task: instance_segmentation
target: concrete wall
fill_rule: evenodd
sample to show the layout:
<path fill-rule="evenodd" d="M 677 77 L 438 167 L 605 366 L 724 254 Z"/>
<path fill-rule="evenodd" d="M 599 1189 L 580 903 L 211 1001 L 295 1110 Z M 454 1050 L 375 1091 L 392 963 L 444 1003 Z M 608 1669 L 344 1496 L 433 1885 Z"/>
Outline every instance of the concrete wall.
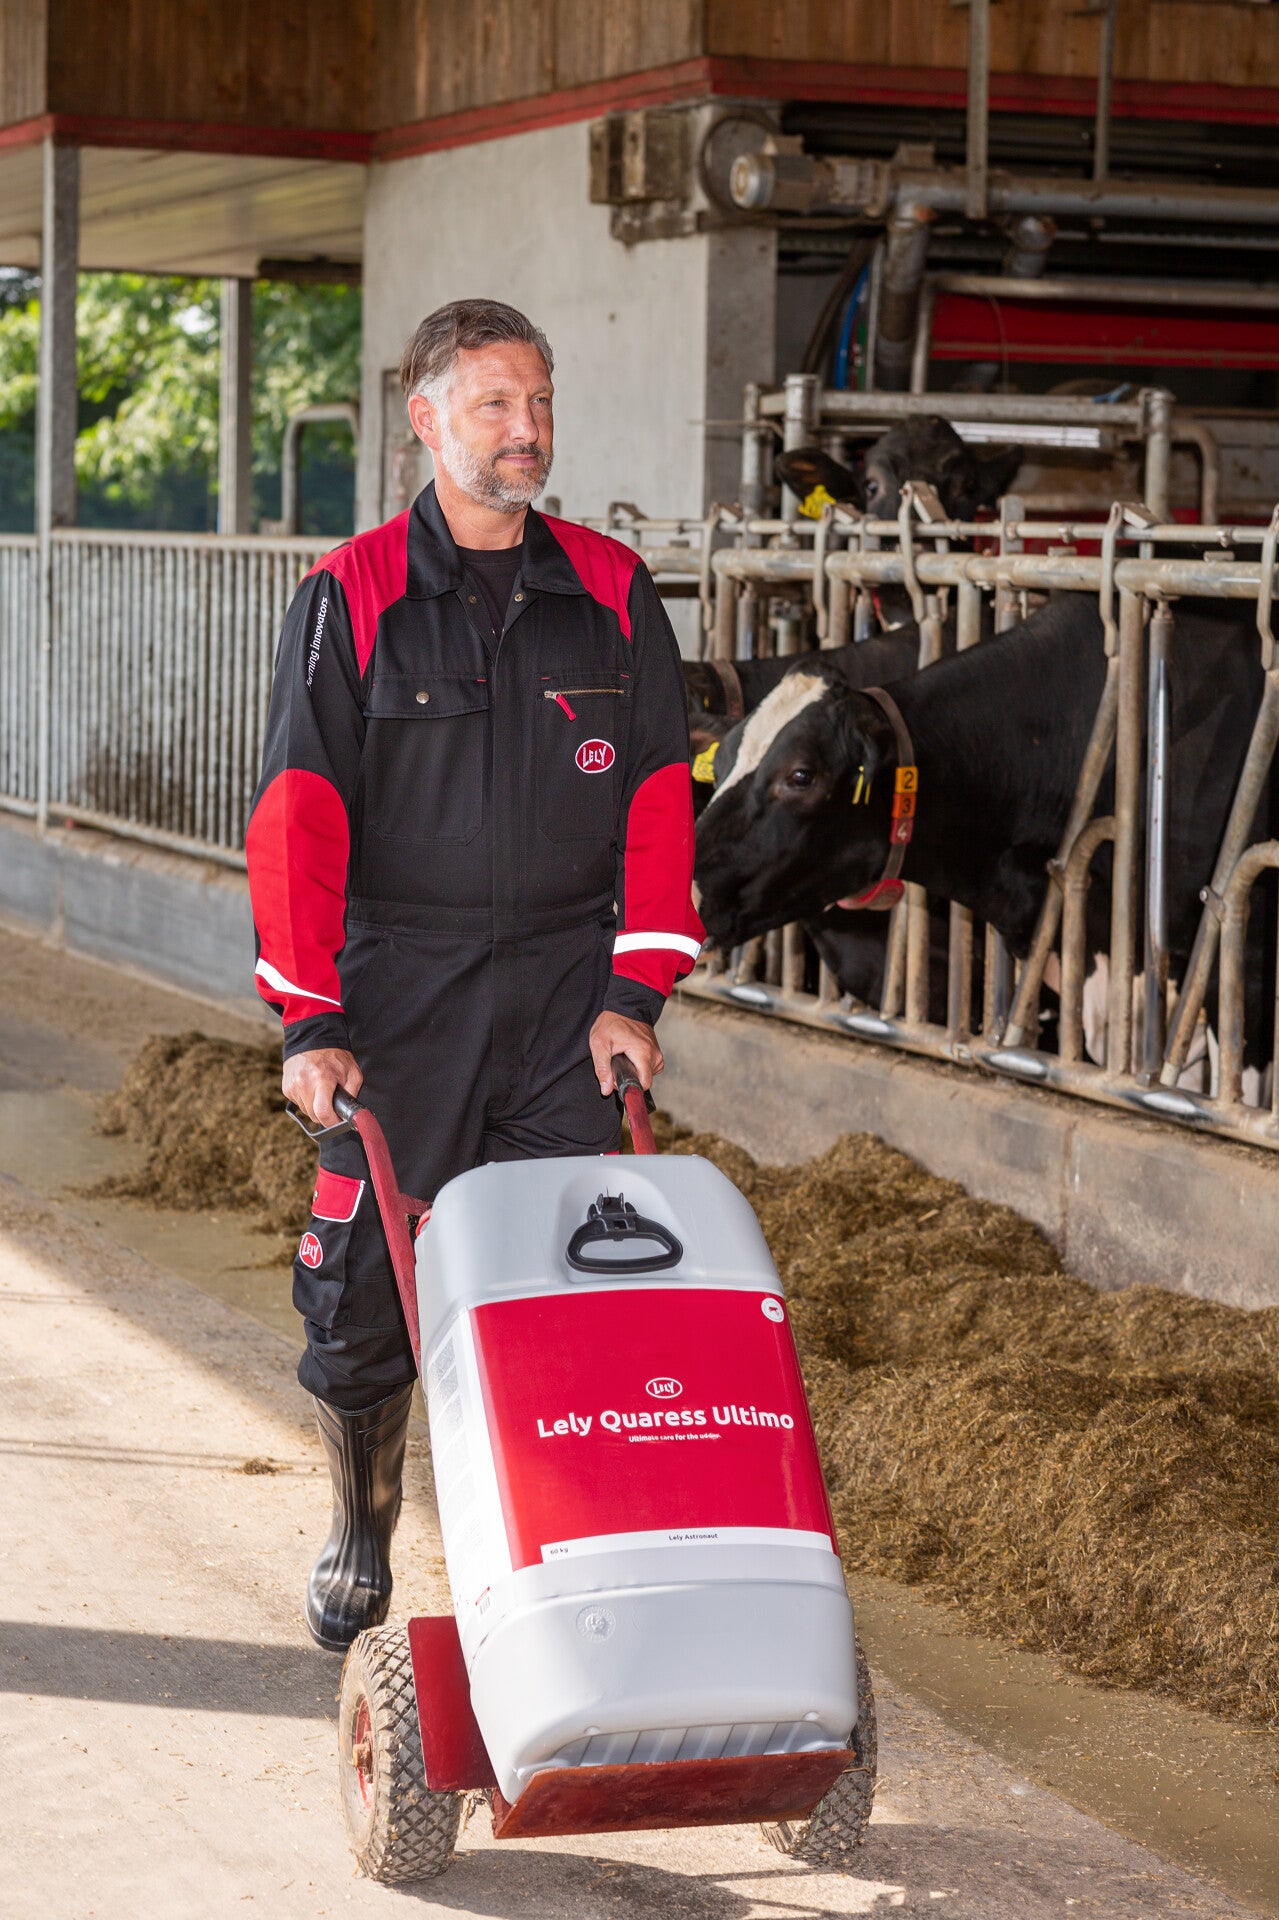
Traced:
<path fill-rule="evenodd" d="M 662 1104 L 685 1124 L 726 1134 L 763 1160 L 787 1162 L 821 1151 L 843 1132 L 871 1131 L 984 1198 L 1008 1204 L 1038 1224 L 1061 1250 L 1070 1269 L 1103 1288 L 1147 1282 L 1248 1307 L 1279 1305 L 1279 1158 L 1046 1093 L 704 1004 L 670 1005 L 661 1026 L 668 1067 L 661 1086 Z M 272 1020 L 252 991 L 253 942 L 246 881 L 237 873 L 90 832 L 70 831 L 39 839 L 30 824 L 0 815 L 0 917 L 77 951 L 120 964 Z"/>
<path fill-rule="evenodd" d="M 744 228 L 626 247 L 609 235 L 609 210 L 588 201 L 588 125 L 584 121 L 377 166 L 370 170 L 365 214 L 363 442 L 359 480 L 359 523 L 374 524 L 381 514 L 384 373 L 397 366 L 405 341 L 424 314 L 450 299 L 473 295 L 502 298 L 524 309 L 545 329 L 555 351 L 557 454 L 550 486 L 569 518 L 602 513 L 612 499 L 634 500 L 650 515 L 700 514 L 712 497 L 736 497 L 739 453 L 732 435 L 703 423 L 739 417 L 744 381 L 773 378 L 775 243 L 770 230 Z"/>

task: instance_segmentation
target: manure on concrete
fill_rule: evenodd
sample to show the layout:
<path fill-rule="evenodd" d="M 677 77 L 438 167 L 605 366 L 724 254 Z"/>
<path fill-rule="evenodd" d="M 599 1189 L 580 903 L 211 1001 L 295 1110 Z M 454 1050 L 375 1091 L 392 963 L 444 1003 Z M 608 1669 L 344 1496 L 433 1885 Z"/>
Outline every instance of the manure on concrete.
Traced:
<path fill-rule="evenodd" d="M 1246 1311 L 1145 1286 L 1104 1294 L 1065 1272 L 1040 1232 L 1007 1209 L 976 1200 L 870 1135 L 851 1135 L 798 1167 L 764 1166 L 719 1136 L 690 1134 L 656 1117 L 663 1151 L 704 1154 L 734 1180 L 755 1207 L 786 1286 L 847 1567 L 892 1577 L 957 1606 L 981 1630 L 1051 1654 L 1093 1681 L 1148 1688 L 1255 1725 L 1279 1721 L 1279 1310 Z M 277 1052 L 189 1034 L 148 1041 L 108 1107 L 105 1123 L 145 1148 L 141 1171 L 114 1188 L 165 1205 L 242 1207 L 275 1232 L 295 1233 L 306 1220 L 315 1153 L 282 1111 Z"/>

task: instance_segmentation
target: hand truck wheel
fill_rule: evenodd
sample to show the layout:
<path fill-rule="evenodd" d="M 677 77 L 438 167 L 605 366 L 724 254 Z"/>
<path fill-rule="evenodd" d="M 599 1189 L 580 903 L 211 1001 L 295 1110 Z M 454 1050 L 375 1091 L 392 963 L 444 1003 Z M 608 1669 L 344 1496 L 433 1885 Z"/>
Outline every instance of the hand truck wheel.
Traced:
<path fill-rule="evenodd" d="M 876 1711 L 871 1674 L 860 1640 L 855 1641 L 859 1714 L 851 1742 L 852 1762 L 835 1781 L 813 1812 L 803 1819 L 762 1826 L 762 1835 L 781 1852 L 805 1863 L 838 1869 L 851 1867 L 854 1850 L 863 1842 L 873 1809 L 877 1763 L 877 1734 Z"/>
<path fill-rule="evenodd" d="M 427 1787 L 408 1635 L 403 1626 L 384 1626 L 359 1633 L 345 1657 L 339 1697 L 339 1774 L 344 1823 L 360 1871 L 372 1880 L 393 1883 L 423 1879 L 444 1873 L 453 1859 L 462 1807 L 461 1794 L 433 1792 Z"/>

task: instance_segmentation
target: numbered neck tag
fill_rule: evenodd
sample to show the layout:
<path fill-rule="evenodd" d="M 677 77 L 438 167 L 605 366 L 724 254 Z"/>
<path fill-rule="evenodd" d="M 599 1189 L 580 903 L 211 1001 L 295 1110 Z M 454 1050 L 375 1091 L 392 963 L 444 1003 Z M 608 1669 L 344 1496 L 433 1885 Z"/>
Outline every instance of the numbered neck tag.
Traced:
<path fill-rule="evenodd" d="M 918 783 L 918 767 L 912 764 L 898 766 L 895 775 L 890 842 L 898 847 L 908 844 L 912 836 L 917 803 Z"/>

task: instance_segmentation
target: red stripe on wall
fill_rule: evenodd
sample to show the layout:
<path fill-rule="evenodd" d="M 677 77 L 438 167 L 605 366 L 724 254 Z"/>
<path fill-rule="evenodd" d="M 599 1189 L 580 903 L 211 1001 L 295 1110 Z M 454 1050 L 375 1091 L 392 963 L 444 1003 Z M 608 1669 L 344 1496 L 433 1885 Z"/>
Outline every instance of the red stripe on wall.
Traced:
<path fill-rule="evenodd" d="M 1041 305 L 946 294 L 937 300 L 931 353 L 935 359 L 1052 362 L 1088 365 L 1223 367 L 1269 370 L 1279 368 L 1279 317 L 1244 315 L 1208 305 L 1196 311 L 1057 302 Z"/>

